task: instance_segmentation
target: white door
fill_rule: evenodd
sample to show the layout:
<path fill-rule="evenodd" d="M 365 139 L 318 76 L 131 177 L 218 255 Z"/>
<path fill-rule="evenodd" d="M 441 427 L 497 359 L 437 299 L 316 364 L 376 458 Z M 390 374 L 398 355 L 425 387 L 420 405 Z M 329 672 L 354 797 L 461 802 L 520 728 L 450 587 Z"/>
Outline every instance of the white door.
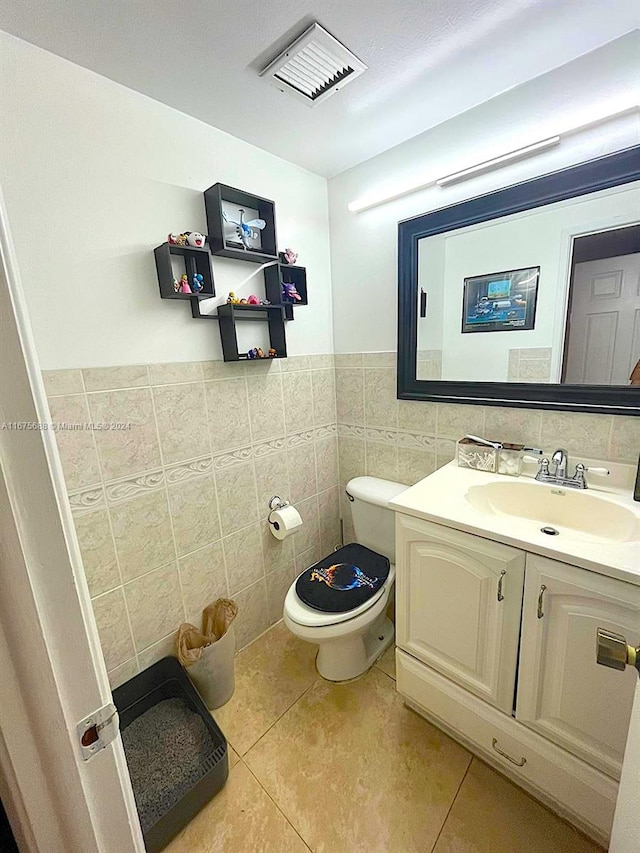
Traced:
<path fill-rule="evenodd" d="M 523 552 L 506 546 L 398 513 L 396 525 L 396 561 L 397 643 L 401 648 L 506 713 L 512 714 L 525 561 Z"/>
<path fill-rule="evenodd" d="M 625 635 L 634 646 L 640 642 L 640 587 L 528 553 L 527 558 L 516 718 L 520 721 L 617 780 L 620 775 L 637 677 L 632 668 L 619 672 L 597 664 L 595 650 L 597 628 L 601 628 Z"/>
<path fill-rule="evenodd" d="M 82 757 L 75 726 L 112 700 L 53 433 L 35 428 L 18 428 L 12 424 L 37 424 L 50 419 L 0 194 L 0 686 L 0 793 L 22 851 L 33 853 L 131 853 L 145 851 L 120 737 L 86 762 Z"/>
<path fill-rule="evenodd" d="M 576 264 L 572 286 L 572 301 L 568 326 L 565 383 L 627 386 L 633 368 L 640 359 L 640 253 Z"/>

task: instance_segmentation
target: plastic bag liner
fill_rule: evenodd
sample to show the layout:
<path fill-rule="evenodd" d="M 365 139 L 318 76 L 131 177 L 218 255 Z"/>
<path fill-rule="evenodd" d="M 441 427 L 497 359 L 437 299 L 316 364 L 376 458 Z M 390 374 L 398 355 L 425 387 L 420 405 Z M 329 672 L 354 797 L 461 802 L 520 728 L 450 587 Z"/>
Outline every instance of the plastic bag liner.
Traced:
<path fill-rule="evenodd" d="M 233 694 L 235 686 L 234 664 L 235 642 L 235 635 L 233 623 L 238 611 L 236 603 L 228 599 L 219 599 L 204 609 L 202 617 L 202 630 L 198 630 L 194 625 L 187 623 L 181 625 L 175 637 L 175 653 L 181 664 L 188 670 L 188 674 L 209 709 L 215 709 L 228 702 Z"/>

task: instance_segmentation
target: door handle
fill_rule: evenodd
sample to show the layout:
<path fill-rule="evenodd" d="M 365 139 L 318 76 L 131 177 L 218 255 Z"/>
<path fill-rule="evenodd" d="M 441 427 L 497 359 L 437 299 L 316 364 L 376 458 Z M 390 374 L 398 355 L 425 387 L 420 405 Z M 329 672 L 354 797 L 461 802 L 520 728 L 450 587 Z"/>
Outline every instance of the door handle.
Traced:
<path fill-rule="evenodd" d="M 596 639 L 596 655 L 597 663 L 621 671 L 625 669 L 627 665 L 634 666 L 640 676 L 640 647 L 634 647 L 628 644 L 624 636 L 602 629 L 598 628 Z"/>

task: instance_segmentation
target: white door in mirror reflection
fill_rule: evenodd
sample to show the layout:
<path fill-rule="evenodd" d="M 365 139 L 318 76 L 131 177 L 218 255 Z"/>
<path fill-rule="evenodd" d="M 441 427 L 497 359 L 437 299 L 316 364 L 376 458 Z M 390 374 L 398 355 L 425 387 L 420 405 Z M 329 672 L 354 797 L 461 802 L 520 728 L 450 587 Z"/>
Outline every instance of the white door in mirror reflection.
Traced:
<path fill-rule="evenodd" d="M 566 353 L 564 382 L 571 384 L 628 385 L 631 372 L 640 358 L 640 254 L 631 254 L 595 261 L 575 264 Z"/>

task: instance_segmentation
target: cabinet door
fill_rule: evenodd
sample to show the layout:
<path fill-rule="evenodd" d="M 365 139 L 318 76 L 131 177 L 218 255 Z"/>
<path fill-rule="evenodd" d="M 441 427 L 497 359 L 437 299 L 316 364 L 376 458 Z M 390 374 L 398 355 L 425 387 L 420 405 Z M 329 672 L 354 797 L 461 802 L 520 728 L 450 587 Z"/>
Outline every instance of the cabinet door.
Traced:
<path fill-rule="evenodd" d="M 509 547 L 425 521 L 399 514 L 396 525 L 397 643 L 404 650 L 505 712 L 512 714 L 524 575 L 524 553 Z"/>
<path fill-rule="evenodd" d="M 527 555 L 517 706 L 517 719 L 614 778 L 619 778 L 637 677 L 632 666 L 621 672 L 596 664 L 596 631 L 601 628 L 625 635 L 628 642 L 636 645 L 640 640 L 640 587 L 535 555 Z"/>

